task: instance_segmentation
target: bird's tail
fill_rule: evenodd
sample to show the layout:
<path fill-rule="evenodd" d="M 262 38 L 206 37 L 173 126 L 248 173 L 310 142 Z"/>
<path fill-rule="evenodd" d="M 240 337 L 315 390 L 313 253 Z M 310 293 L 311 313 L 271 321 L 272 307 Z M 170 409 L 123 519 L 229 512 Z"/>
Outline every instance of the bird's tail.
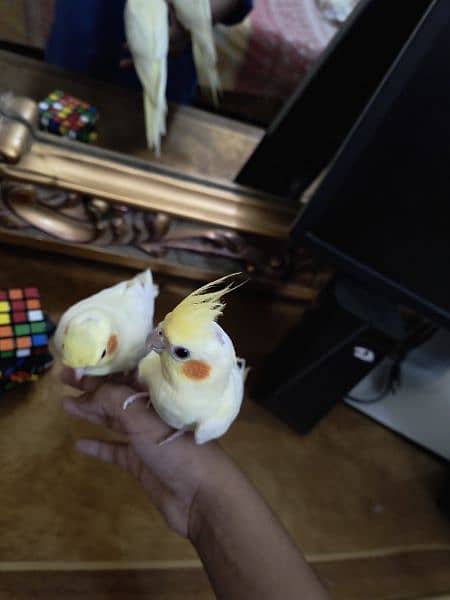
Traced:
<path fill-rule="evenodd" d="M 245 383 L 249 373 L 251 369 L 252 368 L 246 365 L 246 360 L 242 358 L 237 358 L 237 365 L 242 374 L 243 382 Z"/>
<path fill-rule="evenodd" d="M 218 106 L 219 95 L 221 92 L 221 84 L 217 66 L 217 55 L 212 31 L 202 35 L 194 35 L 193 42 L 193 55 L 199 80 L 207 85 L 211 93 L 212 99 L 215 105 Z"/>
<path fill-rule="evenodd" d="M 145 290 L 152 288 L 152 292 L 155 299 L 159 294 L 159 286 L 154 283 L 152 273 L 150 269 L 148 269 L 143 272 L 138 274 L 135 278 L 141 285 Z"/>
<path fill-rule="evenodd" d="M 166 61 L 158 61 L 153 64 L 151 68 L 151 76 L 146 90 L 151 90 L 151 96 L 145 90 L 144 95 L 144 104 L 147 142 L 149 147 L 154 149 L 157 155 L 160 155 L 161 138 L 166 132 L 166 120 L 167 108 L 166 95 L 167 73 L 167 65 Z"/>

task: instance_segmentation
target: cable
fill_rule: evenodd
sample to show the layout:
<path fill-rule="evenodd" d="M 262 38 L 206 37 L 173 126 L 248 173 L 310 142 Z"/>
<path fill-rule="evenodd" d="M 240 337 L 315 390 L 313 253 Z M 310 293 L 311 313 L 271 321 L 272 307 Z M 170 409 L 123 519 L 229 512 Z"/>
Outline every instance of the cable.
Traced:
<path fill-rule="evenodd" d="M 438 329 L 433 323 L 425 322 L 409 337 L 401 344 L 394 355 L 394 360 L 389 370 L 387 378 L 383 387 L 383 391 L 371 398 L 359 398 L 348 394 L 346 398 L 354 403 L 367 405 L 377 403 L 381 401 L 390 393 L 395 394 L 401 386 L 401 376 L 402 364 L 410 352 L 427 341 Z"/>

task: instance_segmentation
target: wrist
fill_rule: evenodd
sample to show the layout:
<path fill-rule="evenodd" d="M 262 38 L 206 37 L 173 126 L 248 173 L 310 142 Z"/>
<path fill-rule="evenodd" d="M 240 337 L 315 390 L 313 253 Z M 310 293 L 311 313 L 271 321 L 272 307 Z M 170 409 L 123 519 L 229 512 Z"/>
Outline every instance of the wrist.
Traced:
<path fill-rule="evenodd" d="M 200 486 L 194 497 L 190 507 L 188 526 L 188 533 L 187 537 L 193 546 L 197 548 L 199 544 L 205 503 L 204 498 L 204 491 Z"/>
<path fill-rule="evenodd" d="M 216 515 L 218 508 L 218 501 L 223 495 L 227 485 L 237 470 L 234 465 L 219 445 L 212 443 L 209 449 L 208 463 L 203 470 L 204 475 L 199 482 L 196 492 L 191 503 L 188 527 L 188 538 L 197 550 L 202 537 L 210 520 Z"/>

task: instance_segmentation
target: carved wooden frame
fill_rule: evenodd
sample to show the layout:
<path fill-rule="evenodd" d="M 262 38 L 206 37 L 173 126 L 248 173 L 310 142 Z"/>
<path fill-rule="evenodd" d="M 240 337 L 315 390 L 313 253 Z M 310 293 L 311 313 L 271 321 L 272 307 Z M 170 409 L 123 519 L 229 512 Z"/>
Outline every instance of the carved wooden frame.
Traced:
<path fill-rule="evenodd" d="M 16 244 L 139 268 L 150 266 L 156 270 L 203 280 L 233 269 L 246 270 L 256 282 L 281 294 L 306 299 L 313 297 L 323 278 L 302 250 L 290 248 L 288 238 L 291 224 L 297 213 L 296 208 L 238 185 L 187 176 L 166 168 L 158 168 L 142 160 L 37 132 L 38 109 L 35 102 L 26 98 L 10 98 L 0 104 L 0 173 L 1 196 L 0 215 L 0 242 Z"/>

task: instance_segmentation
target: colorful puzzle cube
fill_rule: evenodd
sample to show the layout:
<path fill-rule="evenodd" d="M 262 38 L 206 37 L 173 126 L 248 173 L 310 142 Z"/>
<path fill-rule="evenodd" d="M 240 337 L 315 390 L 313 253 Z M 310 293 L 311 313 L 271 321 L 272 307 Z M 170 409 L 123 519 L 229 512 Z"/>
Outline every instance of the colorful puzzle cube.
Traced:
<path fill-rule="evenodd" d="M 18 384 L 30 381 L 35 381 L 39 375 L 51 366 L 53 359 L 48 348 L 48 337 L 54 328 L 46 319 L 42 310 L 38 288 L 33 287 L 22 289 L 12 289 L 5 291 L 0 290 L 0 392 L 10 389 Z"/>
<path fill-rule="evenodd" d="M 69 95 L 60 90 L 56 90 L 39 103 L 39 108 L 40 128 L 45 131 L 75 140 L 83 142 L 94 142 L 97 138 L 97 134 L 94 129 L 99 117 L 97 109 L 86 102 Z"/>

